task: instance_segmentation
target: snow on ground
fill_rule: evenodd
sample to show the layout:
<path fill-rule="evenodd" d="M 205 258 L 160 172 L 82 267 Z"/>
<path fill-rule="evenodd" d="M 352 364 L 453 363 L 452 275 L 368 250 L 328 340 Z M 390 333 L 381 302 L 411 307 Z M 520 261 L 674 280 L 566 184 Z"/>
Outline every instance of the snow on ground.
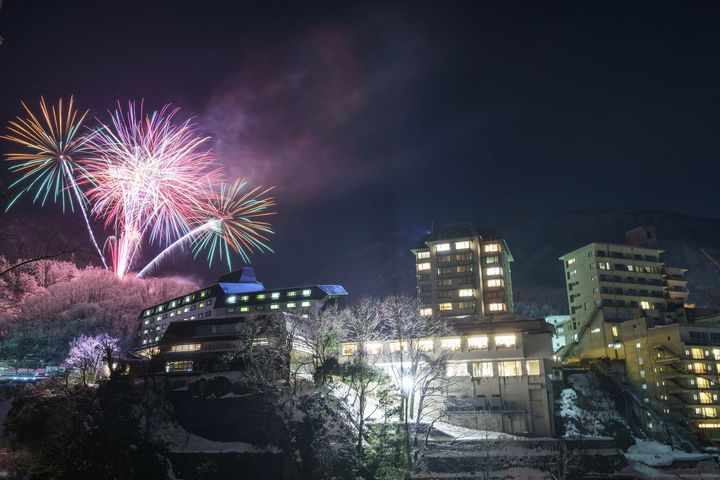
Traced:
<path fill-rule="evenodd" d="M 352 412 L 356 411 L 358 399 L 357 391 L 343 382 L 334 382 L 329 385 L 329 394 L 337 399 L 341 400 L 348 412 Z M 385 418 L 385 412 L 369 394 L 366 398 L 366 406 L 365 411 L 366 419 L 370 421 L 383 421 Z"/>
<path fill-rule="evenodd" d="M 176 424 L 166 424 L 157 433 L 161 440 L 168 443 L 168 449 L 170 452 L 183 453 L 227 453 L 231 452 L 236 453 L 278 453 L 282 451 L 278 446 L 269 445 L 262 447 L 243 442 L 225 442 L 209 440 L 188 432 L 180 426 Z"/>
<path fill-rule="evenodd" d="M 472 429 L 454 425 L 439 421 L 436 421 L 433 425 L 435 429 L 457 440 L 496 440 L 500 439 L 513 440 L 524 440 L 524 438 L 504 433 L 498 432 Z"/>
<path fill-rule="evenodd" d="M 606 436 L 605 426 L 612 420 L 627 426 L 627 420 L 619 414 L 614 403 L 606 393 L 593 384 L 594 378 L 593 374 L 575 374 L 569 376 L 567 380 L 571 387 L 562 390 L 559 402 L 559 415 L 565 422 L 565 438 L 578 437 L 601 437 Z M 579 403 L 583 404 L 587 408 L 580 408 Z M 582 402 L 578 401 L 581 396 Z"/>
<path fill-rule="evenodd" d="M 630 446 L 624 456 L 630 461 L 637 462 L 650 466 L 669 466 L 675 461 L 696 461 L 712 458 L 711 455 L 699 453 L 690 453 L 679 450 L 674 450 L 668 445 L 652 440 L 643 440 L 635 438 L 635 445 Z"/>

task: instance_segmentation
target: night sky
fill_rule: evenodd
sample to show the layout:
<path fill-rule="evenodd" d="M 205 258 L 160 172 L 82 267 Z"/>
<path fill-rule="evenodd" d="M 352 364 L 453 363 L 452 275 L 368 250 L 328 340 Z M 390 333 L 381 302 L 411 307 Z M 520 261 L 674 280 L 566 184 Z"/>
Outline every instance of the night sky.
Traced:
<path fill-rule="evenodd" d="M 343 270 L 360 267 L 342 264 L 343 251 L 356 251 L 394 231 L 422 234 L 430 225 L 482 217 L 483 212 L 666 209 L 701 216 L 720 217 L 717 189 L 720 167 L 720 14 L 707 2 L 444 2 L 395 4 L 335 2 L 330 4 L 194 1 L 56 1 L 6 0 L 0 12 L 0 85 L 2 89 L 0 119 L 4 123 L 19 113 L 19 102 L 76 94 L 80 105 L 101 116 L 119 100 L 145 99 L 146 107 L 157 108 L 170 101 L 214 138 L 214 147 L 230 176 L 245 176 L 254 184 L 277 185 L 276 255 L 256 258 L 258 273 L 272 285 L 306 281 L 343 282 Z M 211 280 L 221 268 L 209 274 L 201 262 L 177 261 L 165 271 Z M 325 256 L 335 258 L 335 278 L 314 279 Z M 31 209 L 27 201 L 15 213 Z"/>

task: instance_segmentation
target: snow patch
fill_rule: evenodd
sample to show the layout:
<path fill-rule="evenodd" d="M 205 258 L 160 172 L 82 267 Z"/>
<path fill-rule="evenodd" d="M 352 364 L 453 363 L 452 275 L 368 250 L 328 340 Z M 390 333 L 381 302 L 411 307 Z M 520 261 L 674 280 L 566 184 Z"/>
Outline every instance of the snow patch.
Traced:
<path fill-rule="evenodd" d="M 677 461 L 697 461 L 712 458 L 711 455 L 699 453 L 690 453 L 679 450 L 674 450 L 668 445 L 652 440 L 644 440 L 635 438 L 635 445 L 630 446 L 625 454 L 626 459 L 636 462 L 640 462 L 649 466 L 668 466 Z"/>

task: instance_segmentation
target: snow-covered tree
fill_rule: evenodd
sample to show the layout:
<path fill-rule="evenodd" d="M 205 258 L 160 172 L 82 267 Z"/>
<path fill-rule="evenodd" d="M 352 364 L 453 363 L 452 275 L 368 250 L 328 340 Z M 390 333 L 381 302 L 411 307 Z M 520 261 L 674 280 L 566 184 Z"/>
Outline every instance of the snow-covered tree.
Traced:
<path fill-rule="evenodd" d="M 71 342 L 69 352 L 64 364 L 67 369 L 78 374 L 83 385 L 94 382 L 101 374 L 104 363 L 111 373 L 114 368 L 114 360 L 118 350 L 118 340 L 115 338 L 105 333 L 93 336 L 82 335 L 76 338 Z"/>

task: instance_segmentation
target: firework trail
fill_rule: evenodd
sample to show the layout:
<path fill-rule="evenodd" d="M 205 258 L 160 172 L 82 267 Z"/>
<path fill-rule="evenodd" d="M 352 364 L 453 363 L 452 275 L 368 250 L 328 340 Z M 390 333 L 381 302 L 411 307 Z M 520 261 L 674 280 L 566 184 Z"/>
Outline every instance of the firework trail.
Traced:
<path fill-rule="evenodd" d="M 67 204 L 73 212 L 75 199 L 84 218 L 89 236 L 106 270 L 108 266 L 93 233 L 86 208 L 86 199 L 75 178 L 84 176 L 84 170 L 80 162 L 83 155 L 88 152 L 85 136 L 77 134 L 88 112 L 80 114 L 74 107 L 74 99 L 71 95 L 67 108 L 63 108 L 63 100 L 59 98 L 57 106 L 48 107 L 45 101 L 41 96 L 40 105 L 41 116 L 36 116 L 26 104 L 21 102 L 27 116 L 23 118 L 19 116 L 13 121 L 9 121 L 9 134 L 0 137 L 25 147 L 28 151 L 21 153 L 7 153 L 6 158 L 11 172 L 19 174 L 20 178 L 11 184 L 9 188 L 20 187 L 19 193 L 11 200 L 6 211 L 25 193 L 34 191 L 33 203 L 41 199 L 42 207 L 51 195 L 54 202 L 60 201 L 64 212 Z"/>
<path fill-rule="evenodd" d="M 215 258 L 225 259 L 229 269 L 232 269 L 230 250 L 240 255 L 245 262 L 249 263 L 248 253 L 272 251 L 268 244 L 267 234 L 274 234 L 270 224 L 262 219 L 277 213 L 270 210 L 275 204 L 274 198 L 269 195 L 273 187 L 262 190 L 259 186 L 246 192 L 244 190 L 247 184 L 244 180 L 238 180 L 229 185 L 221 184 L 217 192 L 210 191 L 195 220 L 197 226 L 167 247 L 138 273 L 140 277 L 149 272 L 176 249 L 190 242 L 196 257 L 202 250 L 207 250 L 208 263 L 212 265 Z"/>
<path fill-rule="evenodd" d="M 144 116 L 142 105 L 137 109 L 134 102 L 130 102 L 126 111 L 119 107 L 111 116 L 110 122 L 101 124 L 88 139 L 87 143 L 92 152 L 90 159 L 84 163 L 88 185 L 88 196 L 93 203 L 93 213 L 105 219 L 106 225 L 115 225 L 118 237 L 116 248 L 116 274 L 122 277 L 128 272 L 138 254 L 143 239 L 148 236 L 150 242 L 169 244 L 173 238 L 182 237 L 190 230 L 189 223 L 205 199 L 203 184 L 217 182 L 220 178 L 219 170 L 214 166 L 212 153 L 204 146 L 209 139 L 197 135 L 190 120 L 175 124 L 173 120 L 179 109 L 167 105 L 157 112 Z"/>

